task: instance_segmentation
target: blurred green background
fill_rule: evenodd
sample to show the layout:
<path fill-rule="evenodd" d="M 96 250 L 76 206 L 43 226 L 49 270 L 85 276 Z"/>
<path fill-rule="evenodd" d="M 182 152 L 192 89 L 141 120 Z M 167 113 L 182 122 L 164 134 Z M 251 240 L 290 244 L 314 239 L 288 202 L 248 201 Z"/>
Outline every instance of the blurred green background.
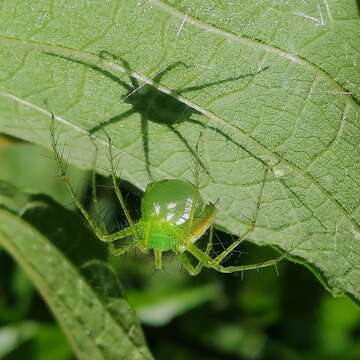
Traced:
<path fill-rule="evenodd" d="M 304 267 L 287 261 L 278 266 L 278 276 L 274 268 L 232 275 L 223 275 L 211 270 L 205 270 L 198 276 L 191 279 L 171 255 L 165 260 L 165 270 L 155 272 L 152 257 L 132 253 L 121 257 L 108 257 L 106 251 L 91 234 L 85 225 L 82 217 L 72 215 L 75 210 L 63 185 L 56 176 L 57 170 L 50 153 L 39 147 L 2 136 L 0 140 L 0 183 L 9 183 L 33 195 L 32 199 L 52 203 L 53 214 L 46 213 L 30 220 L 43 232 L 75 263 L 80 267 L 90 259 L 106 259 L 114 268 L 124 288 L 125 294 L 141 320 L 148 343 L 156 359 L 197 359 L 201 360 L 230 359 L 299 359 L 360 360 L 360 308 L 347 297 L 334 298 L 326 291 L 312 273 Z M 46 305 L 25 275 L 8 255 L 0 247 L 0 359 L 69 360 L 75 358 L 69 345 Z M 108 229 L 114 230 L 125 223 L 113 195 L 109 179 L 97 176 L 100 207 Z M 229 261 L 241 263 L 249 263 L 270 258 L 276 254 L 273 250 L 246 244 Z M 91 188 L 89 184 L 89 173 L 70 167 L 69 175 L 84 203 L 91 210 Z M 138 215 L 141 192 L 123 183 L 128 204 L 134 216 Z M 11 199 L 22 207 L 22 216 L 27 220 L 33 215 L 27 207 L 27 199 Z M 232 240 L 227 234 L 216 231 L 218 246 Z M 90 258 L 84 251 L 85 247 L 94 247 Z"/>

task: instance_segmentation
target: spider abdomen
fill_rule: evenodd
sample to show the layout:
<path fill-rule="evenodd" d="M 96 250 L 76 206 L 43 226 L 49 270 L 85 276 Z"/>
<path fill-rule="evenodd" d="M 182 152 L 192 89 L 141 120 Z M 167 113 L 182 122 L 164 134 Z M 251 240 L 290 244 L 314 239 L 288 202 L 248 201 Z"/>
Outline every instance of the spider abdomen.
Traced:
<path fill-rule="evenodd" d="M 193 219 L 200 217 L 204 209 L 204 203 L 198 190 L 189 182 L 181 180 L 165 180 L 151 183 L 150 183 L 146 189 L 141 203 L 142 215 L 141 221 L 142 225 L 142 238 L 147 240 L 146 246 L 152 249 L 163 251 L 175 250 L 180 247 L 184 239 L 186 231 L 188 230 L 191 213 L 193 211 Z"/>
<path fill-rule="evenodd" d="M 141 203 L 142 219 L 146 221 L 158 222 L 164 222 L 175 225 L 178 227 L 186 228 L 187 223 L 190 218 L 191 211 L 193 211 L 193 217 L 196 218 L 200 216 L 204 208 L 204 203 L 198 190 L 197 191 L 191 183 L 183 180 L 164 180 L 162 181 L 154 182 L 149 184 L 146 189 Z"/>

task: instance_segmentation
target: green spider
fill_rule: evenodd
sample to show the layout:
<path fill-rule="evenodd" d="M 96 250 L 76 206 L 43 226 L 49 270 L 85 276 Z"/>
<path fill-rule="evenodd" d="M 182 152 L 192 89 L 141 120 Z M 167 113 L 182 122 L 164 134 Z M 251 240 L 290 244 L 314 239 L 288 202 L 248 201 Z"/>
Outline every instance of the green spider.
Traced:
<path fill-rule="evenodd" d="M 58 141 L 55 136 L 54 123 L 55 118 L 52 113 L 52 125 L 50 133 L 51 143 L 59 169 L 60 175 L 77 207 L 84 217 L 95 234 L 100 240 L 109 244 L 110 251 L 115 255 L 122 255 L 132 248 L 137 247 L 144 253 L 148 253 L 151 249 L 155 258 L 155 269 L 162 269 L 162 252 L 173 251 L 191 276 L 199 274 L 203 267 L 210 268 L 222 273 L 230 273 L 274 266 L 286 256 L 286 254 L 281 255 L 275 259 L 259 263 L 236 266 L 223 266 L 222 263 L 229 254 L 254 231 L 258 212 L 264 188 L 267 171 L 265 172 L 252 222 L 247 230 L 229 246 L 214 258 L 210 256 L 213 245 L 214 222 L 217 210 L 215 204 L 211 203 L 205 204 L 199 191 L 199 174 L 198 167 L 194 173 L 195 184 L 183 180 L 169 179 L 153 182 L 148 185 L 141 200 L 141 218 L 137 221 L 133 220 L 127 208 L 116 177 L 116 170 L 114 165 L 111 139 L 104 129 L 108 142 L 108 155 L 112 180 L 115 193 L 128 222 L 129 226 L 112 234 L 107 234 L 101 225 L 94 221 L 77 197 L 66 173 L 66 167 L 63 162 L 62 156 L 58 149 Z M 209 236 L 205 252 L 196 246 L 196 242 L 208 232 Z M 116 249 L 113 243 L 120 240 L 132 238 L 131 243 Z M 188 253 L 198 261 L 197 266 L 193 265 L 189 258 Z M 93 196 L 96 203 L 95 181 L 93 176 Z"/>

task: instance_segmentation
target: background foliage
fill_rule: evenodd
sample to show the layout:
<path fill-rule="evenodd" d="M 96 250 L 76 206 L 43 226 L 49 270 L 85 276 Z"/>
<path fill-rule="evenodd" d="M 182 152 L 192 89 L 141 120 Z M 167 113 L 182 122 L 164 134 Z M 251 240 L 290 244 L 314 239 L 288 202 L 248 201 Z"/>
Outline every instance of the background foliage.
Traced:
<path fill-rule="evenodd" d="M 167 258 L 164 271 L 154 273 L 152 258 L 132 253 L 125 257 L 108 259 L 126 291 L 126 297 L 142 322 L 149 346 L 157 359 L 225 359 L 357 359 L 360 354 L 360 310 L 347 298 L 334 298 L 325 291 L 313 275 L 301 266 L 286 262 L 279 264 L 279 278 L 273 268 L 239 275 L 221 275 L 209 270 L 191 279 L 174 259 Z M 58 327 L 44 302 L 29 280 L 5 252 L 0 251 L 0 359 L 42 359 L 63 360 L 74 359 L 73 353 L 65 337 Z M 17 203 L 24 206 L 23 219 L 42 231 L 77 267 L 89 269 L 88 265 L 96 265 L 89 281 L 102 293 L 111 294 L 112 284 L 102 266 L 92 261 L 105 259 L 106 253 L 87 229 L 81 216 L 74 217 L 72 210 L 63 208 L 48 197 L 36 196 L 29 201 L 29 193 L 25 202 L 19 195 Z M 41 189 L 64 204 L 70 204 L 67 194 L 62 192 L 63 184 L 56 176 L 47 176 L 48 172 L 56 169 L 50 153 L 33 145 L 5 142 L 3 138 L 0 148 L 1 167 L 7 169 L 0 178 L 24 188 L 35 194 Z M 119 211 L 107 178 L 98 178 L 101 204 L 106 210 L 105 218 L 108 225 L 117 227 Z M 232 261 L 251 262 L 274 256 L 274 252 L 248 244 L 240 249 L 245 253 L 233 257 Z M 83 193 L 85 203 L 90 204 L 87 174 L 70 167 L 69 172 L 77 181 L 79 193 Z M 139 196 L 126 192 L 134 214 L 139 210 Z M 229 240 L 226 234 L 217 232 L 220 241 L 224 243 Z M 123 292 L 117 288 L 115 298 L 122 298 Z M 19 227 L 14 227 L 15 231 L 19 232 Z M 32 177 L 26 176 L 31 171 Z"/>

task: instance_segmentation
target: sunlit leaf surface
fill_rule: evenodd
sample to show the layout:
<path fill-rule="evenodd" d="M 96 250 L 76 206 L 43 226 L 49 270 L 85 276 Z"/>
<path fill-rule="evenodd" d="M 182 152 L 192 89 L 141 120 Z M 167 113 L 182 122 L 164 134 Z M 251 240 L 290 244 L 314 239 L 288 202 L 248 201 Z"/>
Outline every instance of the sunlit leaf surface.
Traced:
<path fill-rule="evenodd" d="M 275 246 L 286 251 L 312 268 L 334 294 L 347 293 L 360 300 L 360 209 L 359 205 L 360 77 L 360 24 L 357 2 L 353 0 L 295 1 L 288 2 L 270 1 L 171 1 L 149 0 L 131 1 L 53 2 L 44 0 L 25 5 L 20 1 L 3 1 L 0 14 L 0 131 L 49 147 L 49 110 L 55 114 L 70 161 L 86 168 L 91 168 L 93 148 L 88 135 L 93 134 L 100 149 L 98 167 L 101 173 L 108 164 L 104 154 L 106 142 L 99 125 L 103 121 L 119 154 L 119 176 L 143 189 L 151 179 L 184 178 L 191 180 L 192 153 L 201 132 L 200 157 L 203 176 L 202 189 L 205 198 L 215 201 L 219 198 L 217 225 L 234 234 L 244 231 L 251 220 L 264 170 L 268 170 L 263 200 L 251 242 Z"/>

